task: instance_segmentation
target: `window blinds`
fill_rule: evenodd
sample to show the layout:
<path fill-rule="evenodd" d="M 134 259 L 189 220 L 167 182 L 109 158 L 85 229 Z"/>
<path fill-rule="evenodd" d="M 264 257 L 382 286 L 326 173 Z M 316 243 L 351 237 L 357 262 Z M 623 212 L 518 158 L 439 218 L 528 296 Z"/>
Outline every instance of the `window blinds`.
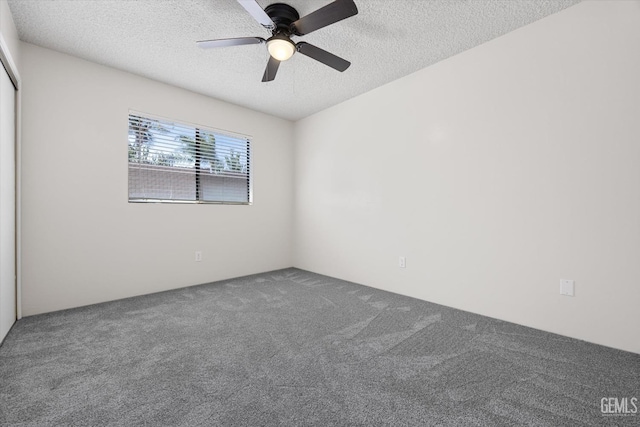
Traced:
<path fill-rule="evenodd" d="M 251 202 L 250 155 L 250 140 L 246 137 L 227 134 L 216 130 L 130 113 L 129 118 L 128 152 L 129 172 L 129 201 L 134 202 L 158 201 L 247 204 Z"/>

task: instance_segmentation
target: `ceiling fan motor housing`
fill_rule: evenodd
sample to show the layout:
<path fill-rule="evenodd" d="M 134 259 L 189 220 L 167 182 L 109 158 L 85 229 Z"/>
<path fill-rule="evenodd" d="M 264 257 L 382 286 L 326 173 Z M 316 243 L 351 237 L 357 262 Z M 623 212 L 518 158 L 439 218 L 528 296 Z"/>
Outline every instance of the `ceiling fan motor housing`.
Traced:
<path fill-rule="evenodd" d="M 281 3 L 275 3 L 267 6 L 264 10 L 272 20 L 276 27 L 273 31 L 273 34 L 283 34 L 288 37 L 292 34 L 291 29 L 291 24 L 301 18 L 300 17 L 296 9 L 287 4 Z"/>

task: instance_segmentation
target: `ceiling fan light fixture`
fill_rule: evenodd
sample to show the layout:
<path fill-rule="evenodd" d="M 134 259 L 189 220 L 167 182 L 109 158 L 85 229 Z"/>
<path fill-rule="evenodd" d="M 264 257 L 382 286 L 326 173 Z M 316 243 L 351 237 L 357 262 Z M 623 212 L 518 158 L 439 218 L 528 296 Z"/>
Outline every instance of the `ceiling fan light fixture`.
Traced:
<path fill-rule="evenodd" d="M 296 48 L 292 41 L 288 38 L 283 36 L 275 36 L 267 40 L 267 48 L 271 56 L 275 59 L 279 61 L 285 61 L 289 59 L 295 52 Z"/>
<path fill-rule="evenodd" d="M 270 4 L 263 9 L 256 0 L 237 0 L 256 21 L 271 32 L 272 36 L 266 40 L 261 37 L 242 37 L 208 40 L 203 40 L 196 43 L 199 47 L 205 49 L 230 46 L 236 46 L 266 43 L 269 56 L 268 62 L 261 82 L 269 82 L 274 80 L 280 63 L 289 59 L 297 52 L 334 69 L 340 72 L 344 71 L 352 64 L 342 58 L 304 41 L 292 42 L 291 37 L 304 36 L 315 31 L 358 14 L 358 9 L 353 0 L 334 0 L 330 3 L 301 18 L 296 8 L 284 3 L 276 3 Z"/>

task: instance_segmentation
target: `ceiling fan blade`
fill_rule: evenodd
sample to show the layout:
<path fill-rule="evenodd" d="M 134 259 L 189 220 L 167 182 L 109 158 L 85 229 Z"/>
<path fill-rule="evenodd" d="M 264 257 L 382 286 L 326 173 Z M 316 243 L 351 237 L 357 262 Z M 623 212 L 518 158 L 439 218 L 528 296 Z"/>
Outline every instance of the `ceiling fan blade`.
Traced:
<path fill-rule="evenodd" d="M 245 37 L 241 38 L 232 38 L 224 39 L 208 40 L 200 41 L 196 42 L 197 46 L 204 49 L 223 47 L 244 45 L 259 44 L 265 42 L 265 39 L 258 37 Z"/>
<path fill-rule="evenodd" d="M 353 0 L 337 0 L 303 17 L 292 23 L 291 28 L 296 35 L 304 35 L 329 25 L 357 14 L 358 10 Z"/>
<path fill-rule="evenodd" d="M 275 24 L 269 16 L 260 6 L 255 0 L 237 0 L 250 15 L 259 23 L 264 27 L 270 30 L 277 28 Z"/>
<path fill-rule="evenodd" d="M 300 42 L 296 44 L 298 52 L 320 62 L 341 72 L 345 71 L 351 64 L 351 63 L 333 54 L 315 46 L 305 42 Z"/>
<path fill-rule="evenodd" d="M 269 59 L 268 63 L 263 76 L 262 82 L 266 82 L 273 81 L 275 78 L 278 69 L 281 62 L 277 60 L 270 56 Z"/>

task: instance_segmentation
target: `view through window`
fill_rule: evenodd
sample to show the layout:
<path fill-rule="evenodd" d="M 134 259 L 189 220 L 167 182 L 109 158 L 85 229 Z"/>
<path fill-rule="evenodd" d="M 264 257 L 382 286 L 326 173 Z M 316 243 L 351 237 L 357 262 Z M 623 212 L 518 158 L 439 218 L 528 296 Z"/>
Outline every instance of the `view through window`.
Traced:
<path fill-rule="evenodd" d="M 251 204 L 250 153 L 250 141 L 248 137 L 234 135 L 208 128 L 153 117 L 131 112 L 129 118 L 128 152 L 129 202 L 181 202 Z"/>

